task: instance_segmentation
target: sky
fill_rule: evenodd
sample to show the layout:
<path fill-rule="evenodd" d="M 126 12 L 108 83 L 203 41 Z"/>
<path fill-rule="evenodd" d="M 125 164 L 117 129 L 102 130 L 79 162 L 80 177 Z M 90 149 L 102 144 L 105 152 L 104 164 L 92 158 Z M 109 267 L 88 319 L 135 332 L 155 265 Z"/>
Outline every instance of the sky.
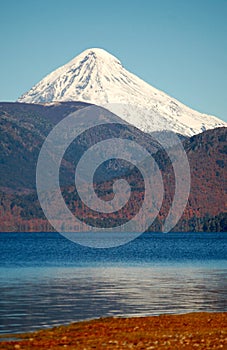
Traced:
<path fill-rule="evenodd" d="M 227 0 L 109 0 L 63 0 L 0 0 L 0 63 L 0 101 L 14 101 L 46 75 L 58 67 L 66 63 L 87 48 L 98 47 L 105 49 L 121 60 L 124 67 L 158 89 L 162 90 L 194 109 L 204 113 L 215 115 L 223 120 L 227 120 Z"/>

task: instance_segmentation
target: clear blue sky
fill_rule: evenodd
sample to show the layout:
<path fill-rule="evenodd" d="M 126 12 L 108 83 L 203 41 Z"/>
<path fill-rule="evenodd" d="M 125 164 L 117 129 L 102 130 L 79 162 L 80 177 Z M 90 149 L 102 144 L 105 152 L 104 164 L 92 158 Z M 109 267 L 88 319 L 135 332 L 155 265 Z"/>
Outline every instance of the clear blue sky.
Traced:
<path fill-rule="evenodd" d="M 0 90 L 0 101 L 13 101 L 54 69 L 67 62 L 82 51 L 90 47 L 101 47 L 118 57 L 126 68 L 154 86 L 168 93 L 189 106 L 203 112 L 216 115 L 227 122 L 227 0 L 117 0 L 113 1 L 91 0 L 84 1 L 80 0 L 0 0 L 0 53 L 1 57 L 0 72 L 1 79 Z"/>

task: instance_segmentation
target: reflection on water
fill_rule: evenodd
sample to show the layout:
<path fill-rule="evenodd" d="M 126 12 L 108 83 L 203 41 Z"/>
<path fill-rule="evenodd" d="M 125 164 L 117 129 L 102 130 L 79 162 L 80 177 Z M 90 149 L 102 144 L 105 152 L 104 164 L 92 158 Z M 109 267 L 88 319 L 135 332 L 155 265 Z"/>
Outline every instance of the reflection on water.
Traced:
<path fill-rule="evenodd" d="M 118 248 L 98 250 L 79 246 L 54 233 L 24 234 L 4 234 L 0 233 L 0 333 L 17 333 L 79 320 L 106 316 L 149 315 L 155 315 L 163 313 L 181 313 L 195 311 L 226 311 L 227 289 L 226 282 L 226 270 L 227 234 L 180 234 L 146 234 L 127 245 Z"/>
<path fill-rule="evenodd" d="M 162 313 L 179 313 L 195 311 L 224 311 L 226 307 L 227 291 L 225 283 L 225 270 L 210 270 L 206 268 L 196 267 L 192 268 L 186 267 L 174 266 L 147 267 L 83 268 L 51 268 L 44 270 L 43 268 L 34 270 L 27 268 L 23 269 L 23 279 L 12 269 L 8 269 L 7 280 L 5 287 L 1 286 L 0 316 L 1 320 L 0 333 L 27 331 L 42 327 L 55 325 L 83 319 L 107 316 L 146 315 L 156 315 Z"/>

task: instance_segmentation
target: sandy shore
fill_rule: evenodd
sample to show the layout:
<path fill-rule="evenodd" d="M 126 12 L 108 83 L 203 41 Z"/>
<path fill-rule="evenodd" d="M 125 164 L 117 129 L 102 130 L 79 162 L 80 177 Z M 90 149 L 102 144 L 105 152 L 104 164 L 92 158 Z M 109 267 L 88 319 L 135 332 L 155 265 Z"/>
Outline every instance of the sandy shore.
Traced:
<path fill-rule="evenodd" d="M 21 340 L 11 341 L 4 341 L 0 343 L 0 349 L 76 349 L 81 350 L 98 349 L 151 349 L 167 349 L 171 350 L 178 349 L 227 349 L 227 313 L 191 313 L 182 315 L 165 315 L 148 317 L 118 318 L 106 318 L 95 320 L 75 323 L 65 326 L 55 327 L 51 329 L 20 335 Z"/>

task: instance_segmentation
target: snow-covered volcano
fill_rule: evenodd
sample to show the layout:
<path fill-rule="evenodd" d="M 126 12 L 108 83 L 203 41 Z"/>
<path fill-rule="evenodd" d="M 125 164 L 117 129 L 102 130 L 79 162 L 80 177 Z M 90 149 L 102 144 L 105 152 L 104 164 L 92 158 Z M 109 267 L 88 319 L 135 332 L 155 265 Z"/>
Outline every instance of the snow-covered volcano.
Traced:
<path fill-rule="evenodd" d="M 205 130 L 227 125 L 226 123 L 215 117 L 200 113 L 188 107 L 161 91 L 153 87 L 125 69 L 117 58 L 102 49 L 95 48 L 86 50 L 72 60 L 68 63 L 52 72 L 43 79 L 30 90 L 19 98 L 17 102 L 36 103 L 45 103 L 59 101 L 83 101 L 105 107 L 115 113 L 120 117 L 143 131 L 148 132 L 167 130 L 171 130 L 181 134 L 190 136 Z"/>

